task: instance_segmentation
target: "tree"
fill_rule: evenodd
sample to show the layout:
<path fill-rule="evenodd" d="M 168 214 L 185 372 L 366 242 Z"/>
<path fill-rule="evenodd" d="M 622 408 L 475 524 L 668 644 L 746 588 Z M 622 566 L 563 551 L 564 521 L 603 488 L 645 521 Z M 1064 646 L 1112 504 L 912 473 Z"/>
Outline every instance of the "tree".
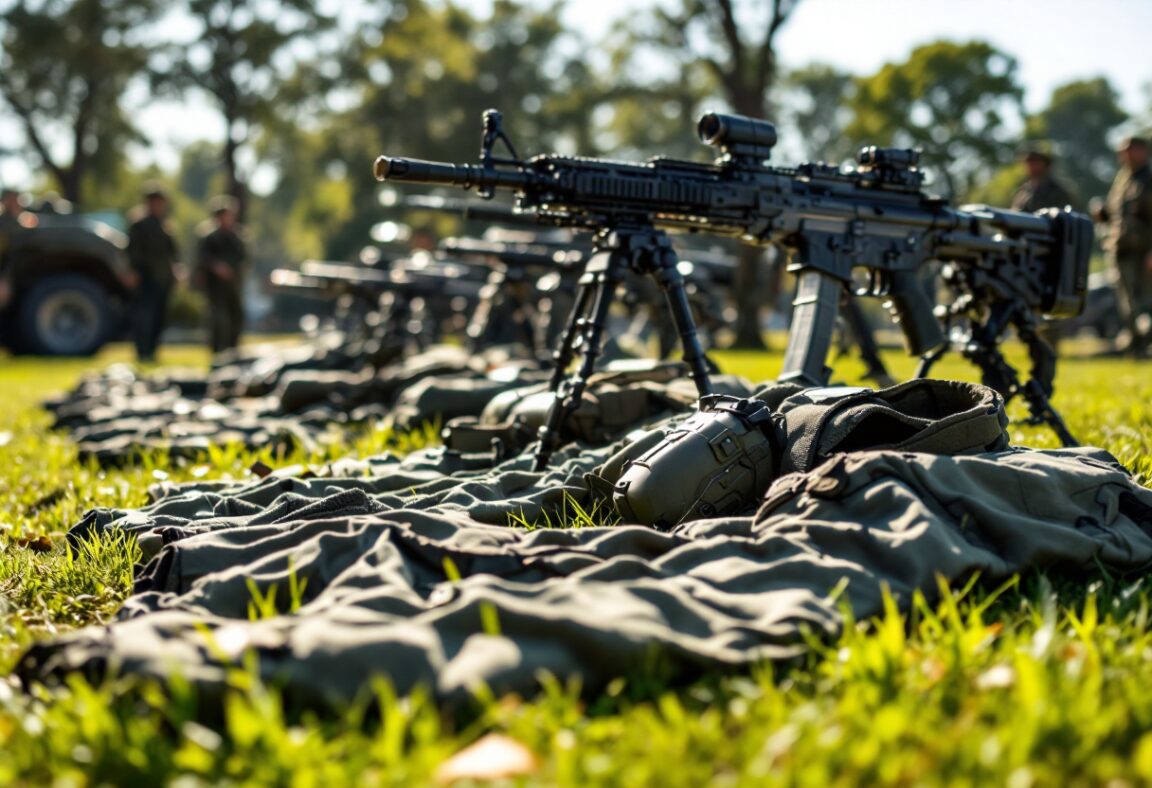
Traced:
<path fill-rule="evenodd" d="M 685 84 L 696 82 L 694 70 L 703 69 L 727 104 L 734 112 L 758 118 L 771 116 L 770 93 L 779 75 L 775 47 L 777 34 L 801 0 L 772 0 L 768 3 L 737 4 L 731 0 L 683 0 L 675 9 L 657 7 L 650 18 L 636 21 L 643 34 L 638 37 L 678 64 Z M 734 346 L 744 348 L 763 348 L 760 314 L 763 297 L 763 262 L 760 250 L 750 247 L 741 247 L 736 278 L 737 310 Z M 757 19 L 760 8 L 766 9 L 765 15 Z"/>
<path fill-rule="evenodd" d="M 795 146 L 802 160 L 838 162 L 850 159 L 855 152 L 853 142 L 843 133 L 851 118 L 851 114 L 847 107 L 856 81 L 852 75 L 825 64 L 815 63 L 788 73 L 781 82 L 777 100 L 782 110 L 782 116 L 795 133 Z"/>
<path fill-rule="evenodd" d="M 1117 93 L 1104 77 L 1074 81 L 1056 88 L 1046 108 L 1027 120 L 1027 137 L 1050 142 L 1058 159 L 1057 166 L 1082 202 L 1107 192 L 1116 168 L 1115 154 L 1108 141 L 1108 134 L 1129 117 L 1119 105 Z"/>
<path fill-rule="evenodd" d="M 923 148 L 922 163 L 940 177 L 948 197 L 962 198 L 989 173 L 1013 158 L 1018 135 L 1012 129 L 1023 126 L 1022 90 L 1017 77 L 1015 59 L 982 41 L 962 43 L 940 41 L 917 47 L 903 63 L 886 63 L 876 74 L 859 79 L 849 104 L 854 118 L 845 131 L 852 139 L 878 145 Z"/>
<path fill-rule="evenodd" d="M 457 4 L 406 0 L 382 8 L 380 18 L 362 26 L 358 39 L 345 48 L 340 81 L 343 92 L 358 98 L 353 106 L 330 117 L 322 140 L 306 140 L 304 147 L 288 146 L 289 135 L 273 145 L 282 179 L 278 191 L 295 191 L 303 201 L 347 202 L 328 182 L 332 173 L 349 172 L 351 213 L 339 231 L 330 235 L 327 254 L 346 258 L 367 241 L 369 227 L 386 218 L 379 202 L 379 186 L 367 176 L 372 159 L 379 153 L 412 155 L 432 159 L 470 161 L 477 157 L 482 111 L 494 107 L 504 110 L 507 129 L 522 156 L 555 148 L 592 153 L 592 111 L 597 84 L 582 59 L 585 50 L 561 24 L 557 7 L 542 8 L 501 0 L 493 4 L 490 16 L 481 19 Z M 302 219 L 318 219 L 316 207 L 298 206 Z M 305 149 L 311 161 L 297 159 Z"/>
<path fill-rule="evenodd" d="M 191 41 L 174 44 L 160 83 L 179 91 L 202 90 L 214 99 L 223 118 L 225 130 L 222 158 L 226 179 L 226 191 L 239 201 L 241 215 L 246 211 L 247 187 L 240 170 L 239 152 L 261 125 L 277 115 L 281 108 L 277 103 L 281 87 L 292 71 L 286 62 L 293 59 L 292 45 L 305 39 L 314 51 L 322 33 L 332 25 L 332 19 L 317 10 L 312 0 L 185 0 L 187 13 L 200 25 Z"/>
<path fill-rule="evenodd" d="M 84 201 L 84 186 L 91 178 L 115 173 L 123 164 L 123 145 L 140 136 L 121 106 L 121 98 L 132 81 L 146 72 L 151 50 L 146 43 L 148 24 L 155 19 L 160 3 L 152 0 L 21 0 L 0 11 L 3 26 L 0 50 L 0 98 L 20 123 L 28 152 L 41 162 L 65 198 L 77 204 Z"/>

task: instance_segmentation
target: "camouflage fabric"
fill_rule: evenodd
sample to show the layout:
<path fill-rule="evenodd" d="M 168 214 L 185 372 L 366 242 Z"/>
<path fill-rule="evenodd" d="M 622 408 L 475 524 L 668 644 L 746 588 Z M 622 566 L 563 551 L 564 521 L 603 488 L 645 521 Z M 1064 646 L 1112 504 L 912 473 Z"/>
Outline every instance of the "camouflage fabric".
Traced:
<path fill-rule="evenodd" d="M 917 590 L 934 599 L 940 578 L 960 585 L 977 573 L 989 583 L 1028 569 L 1082 576 L 1146 571 L 1152 560 L 1152 492 L 1138 486 L 1112 457 L 1097 449 L 1013 450 L 957 457 L 901 451 L 857 451 L 835 455 L 811 470 L 779 478 L 756 514 L 686 522 L 668 531 L 632 526 L 526 530 L 517 524 L 555 521 L 572 502 L 591 508 L 596 501 L 582 477 L 622 448 L 567 446 L 546 473 L 535 473 L 526 454 L 483 472 L 438 473 L 431 453 L 338 465 L 308 479 L 277 474 L 244 486 L 186 485 L 157 489 L 155 503 L 139 511 L 95 510 L 72 532 L 75 539 L 112 528 L 136 533 L 151 560 L 138 572 L 135 592 L 110 626 L 90 627 L 29 649 L 16 670 L 25 683 L 52 681 L 79 670 L 96 677 L 110 670 L 163 679 L 177 674 L 200 690 L 204 709 L 226 688 L 228 671 L 252 654 L 259 673 L 295 707 L 339 709 L 368 690 L 374 677 L 387 677 L 402 694 L 424 685 L 444 702 L 466 702 L 481 684 L 497 692 L 533 693 L 542 674 L 578 679 L 591 695 L 611 680 L 659 669 L 673 681 L 793 657 L 805 651 L 807 633 L 833 637 L 843 624 L 840 605 L 847 600 L 859 620 L 881 612 L 885 587 L 905 610 Z M 250 622 L 251 587 L 287 590 L 290 576 L 304 590 L 296 611 Z"/>
<path fill-rule="evenodd" d="M 1146 165 L 1136 170 L 1121 169 L 1114 180 L 1106 200 L 1108 231 L 1104 239 L 1105 249 L 1119 257 L 1142 257 L 1152 249 L 1152 167 Z"/>
<path fill-rule="evenodd" d="M 1013 195 L 1010 206 L 1014 210 L 1032 213 L 1041 209 L 1050 207 L 1061 208 L 1067 205 L 1075 206 L 1075 202 L 1070 192 L 1058 181 L 1051 177 L 1046 177 L 1034 182 L 1030 179 L 1021 184 Z"/>
<path fill-rule="evenodd" d="M 1146 348 L 1152 340 L 1140 324 L 1140 315 L 1152 313 L 1152 272 L 1148 267 L 1149 255 L 1152 255 L 1152 168 L 1146 165 L 1136 170 L 1121 169 L 1114 181 L 1107 198 L 1106 209 L 1108 231 L 1104 241 L 1105 249 L 1110 252 L 1119 275 L 1118 302 L 1121 319 L 1131 338 L 1134 350 Z"/>

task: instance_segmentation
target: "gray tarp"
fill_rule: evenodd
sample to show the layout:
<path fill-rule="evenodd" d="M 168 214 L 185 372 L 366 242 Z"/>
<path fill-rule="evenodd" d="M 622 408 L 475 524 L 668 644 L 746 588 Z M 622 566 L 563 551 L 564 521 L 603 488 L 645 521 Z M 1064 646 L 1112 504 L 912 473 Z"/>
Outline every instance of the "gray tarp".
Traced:
<path fill-rule="evenodd" d="M 1135 485 L 1110 456 L 1100 450 L 1016 451 L 960 457 L 877 451 L 840 455 L 811 472 L 778 479 L 756 516 L 694 521 L 667 532 L 634 526 L 531 530 L 508 527 L 508 515 L 522 510 L 529 519 L 563 504 L 563 491 L 590 505 L 580 478 L 612 451 L 567 449 L 545 477 L 528 471 L 528 458 L 515 459 L 484 475 L 451 479 L 419 468 L 416 461 L 360 467 L 352 477 L 297 480 L 270 478 L 237 492 L 211 485 L 174 492 L 141 512 L 92 512 L 77 533 L 127 526 L 161 551 L 140 573 L 136 592 L 112 625 L 88 628 L 30 649 L 17 670 L 28 681 L 80 670 L 99 673 L 106 667 L 157 678 L 179 672 L 208 692 L 222 688 L 227 666 L 252 649 L 266 679 L 282 686 L 288 699 L 306 705 L 337 706 L 361 693 L 375 675 L 389 678 L 402 693 L 425 683 L 443 700 L 462 700 L 481 682 L 498 692 L 532 693 L 543 670 L 561 677 L 579 676 L 591 692 L 610 679 L 660 667 L 673 680 L 798 654 L 805 629 L 832 636 L 842 624 L 835 588 L 861 619 L 881 612 L 882 588 L 889 587 L 904 606 L 916 588 L 933 597 L 938 575 L 955 584 L 978 572 L 990 582 L 1027 569 L 1087 574 L 1141 571 L 1152 561 L 1152 492 Z M 275 587 L 283 610 L 293 574 L 306 588 L 298 612 L 249 622 L 250 586 Z"/>

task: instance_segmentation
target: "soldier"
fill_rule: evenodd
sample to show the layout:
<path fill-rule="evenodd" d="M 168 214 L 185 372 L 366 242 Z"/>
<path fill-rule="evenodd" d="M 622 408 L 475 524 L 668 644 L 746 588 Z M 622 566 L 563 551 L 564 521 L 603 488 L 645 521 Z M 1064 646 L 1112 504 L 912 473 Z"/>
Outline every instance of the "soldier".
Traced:
<path fill-rule="evenodd" d="M 1127 336 L 1117 347 L 1119 351 L 1139 356 L 1147 354 L 1152 336 L 1152 169 L 1149 165 L 1149 143 L 1143 137 L 1127 137 L 1118 145 L 1118 157 L 1121 166 L 1103 206 L 1094 211 L 1094 218 L 1108 224 L 1103 243 L 1118 272 L 1118 306 Z"/>
<path fill-rule="evenodd" d="M 12 286 L 8 270 L 9 262 L 8 256 L 15 237 L 19 232 L 36 225 L 36 217 L 25 211 L 25 203 L 23 195 L 15 190 L 6 187 L 0 194 L 0 266 L 0 310 L 8 304 L 12 296 Z"/>
<path fill-rule="evenodd" d="M 236 220 L 237 208 L 235 199 L 229 196 L 220 196 L 212 201 L 212 220 L 200 239 L 197 256 L 198 278 L 204 285 L 208 300 L 211 346 L 214 353 L 234 348 L 238 345 L 244 317 L 242 294 L 244 268 L 247 258 L 246 247 Z"/>
<path fill-rule="evenodd" d="M 1034 143 L 1024 148 L 1020 153 L 1020 157 L 1027 171 L 1027 178 L 1017 189 L 1013 196 L 1010 207 L 1014 210 L 1032 213 L 1044 208 L 1061 208 L 1075 204 L 1071 194 L 1051 173 L 1053 159 L 1048 146 Z M 1060 322 L 1044 322 L 1040 328 L 1040 336 L 1054 348 L 1058 348 L 1061 336 Z"/>
<path fill-rule="evenodd" d="M 1032 146 L 1024 149 L 1022 158 L 1027 170 L 1028 177 L 1018 188 L 1012 197 L 1011 209 L 1031 213 L 1047 207 L 1061 208 L 1074 203 L 1070 192 L 1051 175 L 1052 155 L 1040 146 Z"/>
<path fill-rule="evenodd" d="M 145 204 L 137 211 L 142 215 L 129 227 L 127 252 L 132 271 L 129 280 L 134 289 L 133 306 L 134 338 L 138 359 L 142 362 L 153 362 L 165 323 L 169 296 L 175 279 L 178 254 L 177 246 L 167 224 L 168 202 L 166 194 L 157 186 L 150 186 L 144 194 Z"/>

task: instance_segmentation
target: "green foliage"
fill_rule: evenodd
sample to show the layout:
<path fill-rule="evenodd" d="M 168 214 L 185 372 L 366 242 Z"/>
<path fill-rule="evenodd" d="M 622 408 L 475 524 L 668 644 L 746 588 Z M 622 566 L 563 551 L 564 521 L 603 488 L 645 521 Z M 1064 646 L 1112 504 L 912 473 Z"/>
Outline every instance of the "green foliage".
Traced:
<path fill-rule="evenodd" d="M 529 519 L 522 513 L 508 515 L 508 526 L 533 530 L 540 528 L 610 527 L 619 523 L 621 519 L 618 513 L 609 507 L 603 499 L 597 499 L 590 507 L 585 507 L 567 491 L 565 491 L 560 506 L 543 512 L 539 518 Z"/>
<path fill-rule="evenodd" d="M 418 152 L 424 158 L 464 161 L 475 158 L 481 113 L 492 106 L 504 110 L 510 136 L 532 152 L 553 147 L 588 153 L 592 127 L 588 97 L 595 84 L 571 35 L 561 25 L 558 6 L 540 8 L 503 0 L 493 3 L 490 16 L 480 19 L 460 5 L 410 0 L 378 8 L 379 17 L 365 23 L 341 55 L 341 90 L 359 98 L 349 109 L 331 114 L 329 123 L 319 135 L 299 134 L 291 145 L 275 145 L 284 187 L 297 196 L 297 218 L 315 228 L 328 230 L 316 221 L 334 208 L 342 221 L 316 238 L 326 238 L 328 257 L 352 259 L 368 238 L 371 226 L 383 219 L 377 185 L 364 174 L 376 153 Z"/>
<path fill-rule="evenodd" d="M 1010 205 L 1015 192 L 1027 178 L 1027 172 L 1023 164 L 1014 162 L 998 169 L 985 181 L 974 186 L 968 195 L 968 201 L 997 206 L 1006 206 Z"/>
<path fill-rule="evenodd" d="M 798 146 L 801 160 L 839 162 L 852 159 L 856 151 L 853 141 L 843 133 L 851 118 L 847 105 L 855 85 L 855 79 L 849 74 L 828 65 L 816 63 L 789 72 L 784 79 L 779 101 L 784 105 L 784 116 L 797 136 L 797 140 L 781 140 L 785 147 Z"/>
<path fill-rule="evenodd" d="M 307 0 L 184 0 L 185 11 L 197 32 L 190 39 L 173 43 L 163 59 L 167 66 L 157 81 L 160 85 L 181 92 L 200 89 L 213 99 L 221 113 L 225 128 L 222 163 L 226 181 L 226 191 L 241 200 L 241 215 L 246 216 L 247 191 L 238 169 L 238 150 L 262 124 L 273 122 L 281 108 L 278 102 L 280 90 L 289 73 L 284 62 L 299 59 L 291 48 L 301 41 L 314 57 L 320 54 L 313 49 L 333 20 Z"/>
<path fill-rule="evenodd" d="M 675 4 L 655 4 L 648 13 L 635 15 L 628 23 L 632 41 L 644 47 L 634 61 L 648 63 L 653 55 L 672 73 L 657 80 L 656 95 L 659 103 L 640 102 L 641 109 L 630 111 L 628 103 L 614 108 L 616 144 L 633 142 L 620 134 L 636 135 L 637 130 L 667 128 L 670 115 L 673 122 L 682 123 L 686 108 L 699 105 L 702 96 L 723 101 L 732 112 L 762 119 L 770 115 L 769 97 L 778 77 L 776 37 L 801 0 L 774 0 L 764 3 L 739 3 L 728 0 L 681 0 Z M 762 254 L 748 246 L 738 249 L 735 293 L 736 307 L 733 344 L 737 347 L 763 349 L 759 317 L 763 299 Z M 631 60 L 634 47 L 626 40 L 625 55 L 614 58 L 618 62 Z M 661 137 L 686 140 L 690 137 L 664 132 Z M 653 90 L 652 80 L 646 78 L 643 90 Z M 653 141 L 656 135 L 636 137 L 643 142 Z M 675 151 L 663 146 L 660 153 L 675 155 Z M 651 73 L 646 65 L 640 73 Z"/>
<path fill-rule="evenodd" d="M 402 700 L 382 681 L 339 718 L 289 713 L 249 658 L 229 669 L 218 720 L 180 678 L 165 687 L 112 679 L 93 685 L 75 677 L 62 689 L 24 694 L 0 678 L 0 784 L 263 783 L 423 785 L 448 756 L 491 730 L 504 733 L 538 753 L 541 763 L 526 784 L 694 785 L 979 783 L 1140 783 L 1152 780 L 1152 694 L 1147 684 L 1152 588 L 1146 579 L 1053 584 L 1033 575 L 991 590 L 979 584 L 915 598 L 910 613 L 899 614 L 891 600 L 881 618 L 850 626 L 835 643 L 813 642 L 812 654 L 792 665 L 762 667 L 741 675 L 709 675 L 686 687 L 670 687 L 658 663 L 642 674 L 615 681 L 585 707 L 579 686 L 544 677 L 544 691 L 535 699 L 499 698 L 481 692 L 476 709 L 465 717 L 437 707 L 422 693 Z M 0 415 L 0 593 L 0 677 L 33 640 L 109 617 L 127 593 L 138 551 L 131 540 L 108 536 L 67 549 L 60 535 L 88 506 L 139 506 L 147 483 L 160 479 L 243 478 L 247 462 L 274 457 L 221 451 L 212 465 L 172 466 L 159 454 L 143 467 L 105 471 L 79 463 L 65 437 L 51 433 L 36 403 L 45 393 L 69 385 L 90 362 L 6 359 L 0 378 L 9 406 Z M 1073 357 L 1061 363 L 1056 403 L 1085 442 L 1104 446 L 1152 485 L 1152 382 L 1145 364 Z M 278 588 L 253 586 L 253 616 L 291 615 L 308 594 L 302 579 Z M 725 370 L 760 380 L 780 370 L 780 354 L 724 353 L 717 358 Z M 539 527 L 604 524 L 603 514 L 570 507 Z M 1013 425 L 1014 443 L 1052 447 L 1054 439 L 1045 429 Z M 164 350 L 169 363 L 206 365 L 204 351 Z M 943 375 L 973 379 L 973 369 L 954 358 L 940 368 Z M 488 610 L 476 626 L 492 635 L 501 631 L 496 611 Z M 837 363 L 840 378 L 853 381 L 863 369 L 855 360 Z M 896 374 L 908 374 L 913 361 L 889 354 Z M 128 349 L 117 346 L 94 363 L 128 358 Z M 391 439 L 382 430 L 363 452 Z"/>
<path fill-rule="evenodd" d="M 936 188 L 951 197 L 963 197 L 993 169 L 1011 159 L 1016 146 L 1013 126 L 1022 123 L 1022 94 L 1015 59 L 984 41 L 962 43 L 940 41 L 917 47 L 904 62 L 885 64 L 875 75 L 860 78 L 849 104 L 854 118 L 845 131 L 853 140 L 879 145 L 923 148 L 922 162 L 938 176 Z"/>
<path fill-rule="evenodd" d="M 157 0 L 20 0 L 0 10 L 0 102 L 19 120 L 28 150 L 40 160 L 64 198 L 79 204 L 85 201 L 84 187 L 90 179 L 112 177 L 125 165 L 123 144 L 140 139 L 121 102 L 125 91 L 147 68 L 150 50 L 146 42 L 149 28 L 163 5 Z M 69 152 L 63 157 L 58 153 L 60 146 Z"/>
<path fill-rule="evenodd" d="M 1028 119 L 1027 133 L 1030 138 L 1050 141 L 1058 158 L 1055 167 L 1055 174 L 1066 179 L 1082 204 L 1092 197 L 1106 194 L 1117 169 L 1115 153 L 1109 144 L 1109 133 L 1127 119 L 1127 113 L 1119 106 L 1117 93 L 1104 77 L 1074 81 L 1055 88 L 1047 108 Z"/>

